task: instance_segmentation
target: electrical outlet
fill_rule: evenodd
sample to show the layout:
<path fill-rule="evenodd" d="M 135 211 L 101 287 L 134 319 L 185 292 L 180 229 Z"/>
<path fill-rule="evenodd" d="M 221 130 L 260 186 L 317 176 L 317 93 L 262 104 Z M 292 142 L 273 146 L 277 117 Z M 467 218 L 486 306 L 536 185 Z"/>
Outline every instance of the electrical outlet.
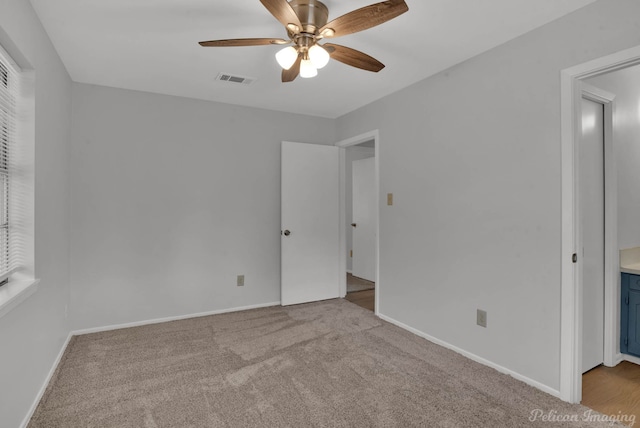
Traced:
<path fill-rule="evenodd" d="M 477 312 L 477 325 L 486 328 L 487 326 L 487 312 L 483 310 L 478 309 Z"/>
<path fill-rule="evenodd" d="M 393 193 L 388 193 L 387 196 L 387 204 L 388 206 L 392 206 L 393 204 Z"/>
<path fill-rule="evenodd" d="M 238 275 L 237 278 L 237 286 L 244 286 L 245 278 L 245 276 L 243 275 Z"/>

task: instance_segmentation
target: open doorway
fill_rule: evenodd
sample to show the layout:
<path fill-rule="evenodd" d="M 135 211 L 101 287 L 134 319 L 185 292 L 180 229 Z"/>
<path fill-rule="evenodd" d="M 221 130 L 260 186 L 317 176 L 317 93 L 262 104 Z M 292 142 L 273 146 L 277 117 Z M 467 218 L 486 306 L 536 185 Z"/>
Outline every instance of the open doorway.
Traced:
<path fill-rule="evenodd" d="M 624 276 L 636 272 L 640 300 L 640 271 L 627 271 L 627 264 L 636 266 L 634 257 L 640 261 L 640 230 L 637 219 L 640 214 L 640 174 L 637 166 L 640 159 L 640 69 L 640 46 L 567 69 L 562 72 L 562 121 L 563 219 L 562 260 L 561 397 L 567 401 L 583 404 L 608 415 L 624 415 L 635 419 L 640 417 L 638 394 L 640 390 L 640 359 L 627 349 L 627 342 L 635 339 L 625 330 L 639 327 L 638 318 L 625 317 L 632 309 L 627 295 L 630 280 Z M 637 350 L 640 355 L 640 341 Z"/>
<path fill-rule="evenodd" d="M 376 209 L 375 180 L 375 142 L 372 140 L 346 148 L 345 165 L 346 169 L 345 173 L 346 183 L 345 189 L 346 197 L 346 216 L 349 224 L 346 228 L 347 246 L 346 271 L 347 299 L 373 312 L 375 308 L 375 269 L 376 265 L 375 230 Z"/>
<path fill-rule="evenodd" d="M 622 414 L 640 418 L 640 369 L 636 337 L 630 336 L 628 330 L 636 327 L 637 320 L 629 319 L 628 313 L 634 310 L 629 304 L 629 279 L 625 288 L 624 275 L 640 283 L 640 270 L 636 264 L 640 259 L 640 229 L 637 219 L 640 214 L 640 174 L 638 170 L 640 153 L 640 65 L 633 65 L 583 80 L 582 119 L 582 132 L 580 140 L 580 200 L 583 246 L 582 295 L 582 404 L 605 414 Z M 606 259 L 604 250 L 608 246 L 618 257 L 613 274 L 614 278 L 609 281 L 616 301 L 613 312 L 616 318 L 607 332 L 605 326 Z M 612 359 L 603 357 L 609 341 L 609 353 L 616 356 Z M 606 215 L 616 216 L 607 222 Z M 615 230 L 607 231 L 602 228 L 611 227 Z"/>
<path fill-rule="evenodd" d="M 580 165 L 581 150 L 583 82 L 587 79 L 625 68 L 640 64 L 640 47 L 636 47 L 566 69 L 561 71 L 562 105 L 562 254 L 561 325 L 560 396 L 563 400 L 578 404 L 582 399 L 583 307 L 583 282 L 585 271 L 583 252 L 582 204 L 580 198 L 583 192 Z M 617 189 L 614 185 L 616 180 L 614 155 L 605 142 L 604 163 L 604 189 L 605 195 L 604 212 L 604 348 L 603 357 L 605 366 L 615 366 L 623 359 L 619 346 L 620 306 L 620 269 L 617 236 L 617 212 Z"/>
<path fill-rule="evenodd" d="M 341 248 L 344 286 L 342 296 L 360 306 L 377 313 L 379 292 L 378 268 L 378 165 L 376 153 L 378 140 L 377 130 L 339 143 L 338 146 L 342 148 L 341 152 L 342 228 L 343 237 Z"/>

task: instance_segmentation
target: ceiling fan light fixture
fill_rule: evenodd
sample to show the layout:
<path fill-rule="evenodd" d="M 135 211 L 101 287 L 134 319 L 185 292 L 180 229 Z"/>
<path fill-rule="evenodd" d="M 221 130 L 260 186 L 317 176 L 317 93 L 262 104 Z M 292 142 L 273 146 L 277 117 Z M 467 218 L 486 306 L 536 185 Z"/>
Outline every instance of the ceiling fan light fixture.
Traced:
<path fill-rule="evenodd" d="M 313 65 L 316 69 L 320 69 L 326 66 L 330 60 L 330 56 L 328 52 L 321 46 L 316 44 L 312 46 L 309 50 L 308 55 L 309 53 L 309 58 Z"/>
<path fill-rule="evenodd" d="M 286 25 L 287 30 L 292 33 L 295 34 L 299 33 L 300 32 L 300 28 L 299 26 L 295 24 L 290 23 Z"/>
<path fill-rule="evenodd" d="M 335 35 L 335 31 L 331 28 L 327 28 L 321 31 L 320 36 L 322 38 L 329 38 L 334 36 Z"/>
<path fill-rule="evenodd" d="M 301 61 L 300 68 L 300 76 L 303 78 L 311 78 L 317 76 L 318 72 L 317 73 L 317 68 L 313 65 L 312 61 L 308 59 L 304 59 Z"/>
<path fill-rule="evenodd" d="M 278 63 L 283 69 L 288 70 L 293 66 L 296 61 L 298 57 L 298 52 L 293 46 L 289 46 L 276 53 L 276 59 Z"/>

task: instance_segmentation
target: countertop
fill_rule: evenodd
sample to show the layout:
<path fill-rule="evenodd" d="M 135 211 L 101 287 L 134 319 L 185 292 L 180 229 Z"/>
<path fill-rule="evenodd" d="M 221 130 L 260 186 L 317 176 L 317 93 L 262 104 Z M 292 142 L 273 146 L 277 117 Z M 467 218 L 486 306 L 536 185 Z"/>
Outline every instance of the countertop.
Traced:
<path fill-rule="evenodd" d="M 640 275 L 640 247 L 633 248 L 620 250 L 620 272 L 627 273 L 636 275 Z"/>

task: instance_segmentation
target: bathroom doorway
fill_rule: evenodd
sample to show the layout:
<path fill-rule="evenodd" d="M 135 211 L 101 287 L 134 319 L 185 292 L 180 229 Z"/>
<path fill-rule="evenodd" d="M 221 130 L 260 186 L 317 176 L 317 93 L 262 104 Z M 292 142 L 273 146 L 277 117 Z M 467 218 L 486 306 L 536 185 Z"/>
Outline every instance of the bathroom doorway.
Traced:
<path fill-rule="evenodd" d="M 633 65 L 582 80 L 580 157 L 579 162 L 579 199 L 582 247 L 581 283 L 582 287 L 582 360 L 581 403 L 607 415 L 622 414 L 640 418 L 639 392 L 640 384 L 640 359 L 621 353 L 621 324 L 620 273 L 623 267 L 619 255 L 629 249 L 640 248 L 640 228 L 635 217 L 640 214 L 640 198 L 635 197 L 640 187 L 640 174 L 636 171 L 640 156 L 640 66 Z"/>
<path fill-rule="evenodd" d="M 341 158 L 342 176 L 343 234 L 341 254 L 344 276 L 343 296 L 350 301 L 377 313 L 379 293 L 378 272 L 378 188 L 378 160 L 377 156 L 378 136 L 377 130 L 338 143 L 338 146 L 343 148 Z"/>

